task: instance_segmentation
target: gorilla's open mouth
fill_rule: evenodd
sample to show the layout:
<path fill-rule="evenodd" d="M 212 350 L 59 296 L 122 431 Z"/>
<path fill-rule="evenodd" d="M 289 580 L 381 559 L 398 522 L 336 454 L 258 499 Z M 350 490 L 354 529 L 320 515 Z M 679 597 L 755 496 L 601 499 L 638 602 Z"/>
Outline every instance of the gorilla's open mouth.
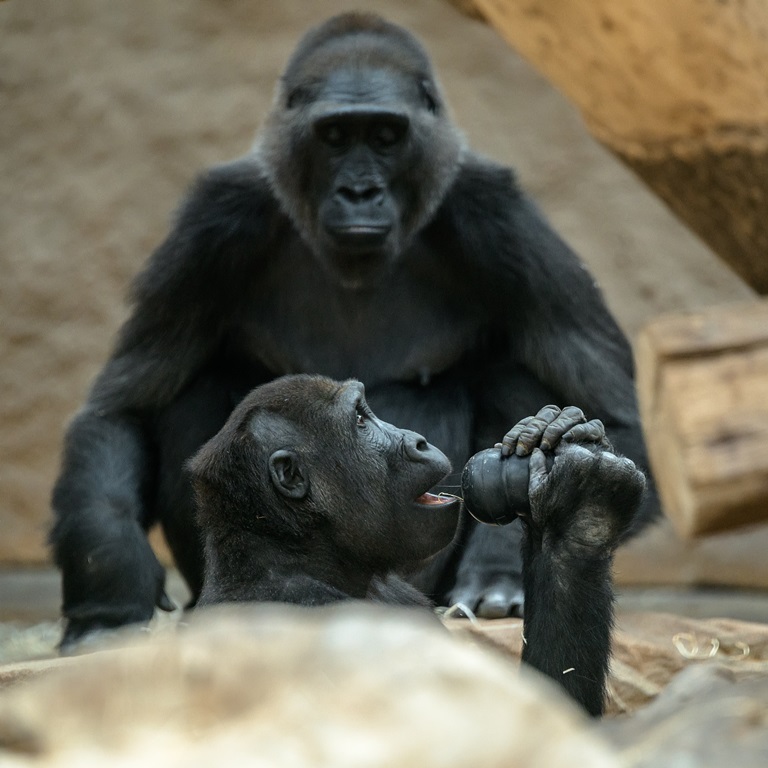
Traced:
<path fill-rule="evenodd" d="M 444 506 L 458 503 L 462 500 L 455 496 L 444 494 L 437 495 L 426 491 L 415 499 L 415 503 L 420 506 Z"/>

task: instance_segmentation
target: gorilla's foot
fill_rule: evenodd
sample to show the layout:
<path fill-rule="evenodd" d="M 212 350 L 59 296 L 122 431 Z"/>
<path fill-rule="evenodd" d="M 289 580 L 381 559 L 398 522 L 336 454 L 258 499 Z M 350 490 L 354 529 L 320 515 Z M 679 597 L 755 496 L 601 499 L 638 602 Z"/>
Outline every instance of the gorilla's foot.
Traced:
<path fill-rule="evenodd" d="M 524 606 L 524 596 L 521 576 L 516 574 L 485 573 L 476 571 L 467 578 L 459 580 L 448 594 L 448 606 L 460 605 L 464 606 L 480 618 L 496 619 L 513 616 L 522 618 Z"/>

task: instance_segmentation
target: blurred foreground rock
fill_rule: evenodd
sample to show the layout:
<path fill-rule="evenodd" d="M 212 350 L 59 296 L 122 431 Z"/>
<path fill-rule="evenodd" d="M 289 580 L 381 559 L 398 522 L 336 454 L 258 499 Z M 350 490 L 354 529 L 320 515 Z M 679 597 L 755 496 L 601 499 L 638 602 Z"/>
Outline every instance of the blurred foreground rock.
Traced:
<path fill-rule="evenodd" d="M 354 768 L 381 766 L 501 767 L 618 766 L 623 764 L 586 727 L 586 722 L 547 682 L 519 672 L 516 665 L 450 637 L 432 617 L 351 604 L 320 611 L 268 606 L 198 612 L 188 628 L 128 643 L 126 647 L 55 663 L 38 679 L 12 685 L 0 693 L 0 764 L 7 766 L 196 766 L 227 765 Z"/>
<path fill-rule="evenodd" d="M 668 614 L 634 613 L 621 616 L 614 638 L 614 654 L 608 688 L 607 716 L 597 726 L 597 732 L 612 743 L 631 768 L 759 768 L 768 766 L 768 625 L 724 619 L 696 620 Z M 515 657 L 521 653 L 521 620 L 511 619 L 502 621 L 450 622 L 451 629 Z"/>
<path fill-rule="evenodd" d="M 648 612 L 633 612 L 619 615 L 613 639 L 613 655 L 608 683 L 606 714 L 610 716 L 632 714 L 641 710 L 658 697 L 678 674 L 687 668 L 717 665 L 731 670 L 740 677 L 756 676 L 768 682 L 768 626 L 758 623 L 725 619 L 694 619 L 671 614 Z M 522 620 L 511 618 L 503 620 L 479 620 L 474 623 L 453 619 L 446 623 L 450 630 L 518 660 L 522 651 Z"/>
<path fill-rule="evenodd" d="M 81 656 L 0 666 L 0 765 L 14 768 L 88 766 L 176 766 L 251 765 L 271 768 L 409 766 L 482 767 L 630 766 L 634 768 L 712 768 L 727 765 L 749 768 L 768 765 L 768 625 L 727 620 L 694 620 L 669 614 L 637 613 L 621 615 L 615 638 L 607 717 L 598 724 L 581 717 L 549 682 L 518 668 L 522 625 L 520 620 L 487 621 L 447 620 L 453 638 L 429 615 L 349 603 L 335 608 L 307 610 L 272 605 L 198 612 L 189 625 L 157 624 L 151 634 L 125 632 L 108 649 Z"/>
<path fill-rule="evenodd" d="M 768 675 L 718 665 L 694 666 L 680 674 L 654 703 L 632 717 L 604 721 L 599 729 L 623 752 L 632 768 L 721 768 L 726 765 L 741 768 L 764 768 L 768 763 Z"/>

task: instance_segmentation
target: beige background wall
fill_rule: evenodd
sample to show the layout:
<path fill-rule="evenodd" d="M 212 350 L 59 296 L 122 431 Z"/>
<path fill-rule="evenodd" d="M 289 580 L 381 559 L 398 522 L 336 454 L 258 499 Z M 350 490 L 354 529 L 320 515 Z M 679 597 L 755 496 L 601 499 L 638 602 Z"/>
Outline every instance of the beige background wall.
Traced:
<path fill-rule="evenodd" d="M 159 3 L 154 0 L 9 0 L 0 4 L 0 495 L 0 565 L 43 563 L 50 488 L 55 476 L 63 427 L 83 398 L 125 313 L 123 299 L 129 280 L 161 238 L 183 190 L 200 168 L 245 153 L 270 101 L 273 83 L 301 31 L 330 14 L 353 6 L 331 0 L 191 0 Z M 654 313 L 739 299 L 752 294 L 625 169 L 589 138 L 576 112 L 482 23 L 467 19 L 442 0 L 385 0 L 356 6 L 376 10 L 418 32 L 433 55 L 458 120 L 475 147 L 517 168 L 523 183 L 594 271 L 622 325 L 631 334 Z M 629 578 L 641 577 L 643 557 L 663 558 L 644 571 L 652 578 L 701 578 L 696 552 L 678 568 L 679 551 L 664 531 L 638 549 L 641 566 L 629 556 L 624 567 Z M 766 536 L 733 539 L 729 563 L 712 565 L 708 547 L 724 552 L 721 543 L 704 544 L 705 571 L 741 583 L 755 578 L 743 548 L 768 544 Z M 746 564 L 738 574 L 732 562 Z"/>

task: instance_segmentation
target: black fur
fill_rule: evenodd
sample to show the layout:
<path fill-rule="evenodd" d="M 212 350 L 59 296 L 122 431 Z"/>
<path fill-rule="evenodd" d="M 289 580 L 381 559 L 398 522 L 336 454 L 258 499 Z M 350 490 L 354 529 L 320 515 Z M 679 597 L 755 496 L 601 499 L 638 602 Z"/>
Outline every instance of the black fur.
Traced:
<path fill-rule="evenodd" d="M 524 542 L 524 583 L 527 596 L 523 660 L 556 680 L 593 715 L 602 714 L 613 620 L 611 566 L 613 551 L 632 524 L 644 489 L 644 478 L 630 461 L 601 450 L 592 452 L 574 444 L 564 448 L 558 457 L 544 487 L 536 497 L 531 519 L 526 523 Z"/>
<path fill-rule="evenodd" d="M 221 427 L 231 410 L 251 388 L 286 373 L 307 372 L 365 380 L 372 405 L 382 417 L 427 435 L 458 467 L 478 448 L 491 444 L 506 427 L 548 402 L 573 402 L 604 421 L 615 445 L 645 468 L 646 458 L 635 404 L 631 352 L 589 274 L 518 187 L 511 171 L 470 153 L 448 117 L 425 52 L 408 33 L 373 16 L 350 13 L 311 31 L 289 63 L 264 131 L 249 156 L 205 172 L 190 191 L 165 242 L 155 252 L 133 286 L 133 310 L 66 439 L 62 470 L 53 494 L 55 521 L 51 536 L 56 561 L 63 572 L 65 645 L 96 626 L 148 619 L 163 595 L 160 567 L 144 540 L 144 530 L 159 520 L 196 600 L 202 580 L 202 549 L 194 523 L 191 492 L 182 462 Z M 413 580 L 438 601 L 463 600 L 483 615 L 504 615 L 519 599 L 519 565 L 505 556 L 516 535 L 467 524 L 463 542 Z M 657 505 L 652 492 L 632 528 L 650 518 Z"/>

